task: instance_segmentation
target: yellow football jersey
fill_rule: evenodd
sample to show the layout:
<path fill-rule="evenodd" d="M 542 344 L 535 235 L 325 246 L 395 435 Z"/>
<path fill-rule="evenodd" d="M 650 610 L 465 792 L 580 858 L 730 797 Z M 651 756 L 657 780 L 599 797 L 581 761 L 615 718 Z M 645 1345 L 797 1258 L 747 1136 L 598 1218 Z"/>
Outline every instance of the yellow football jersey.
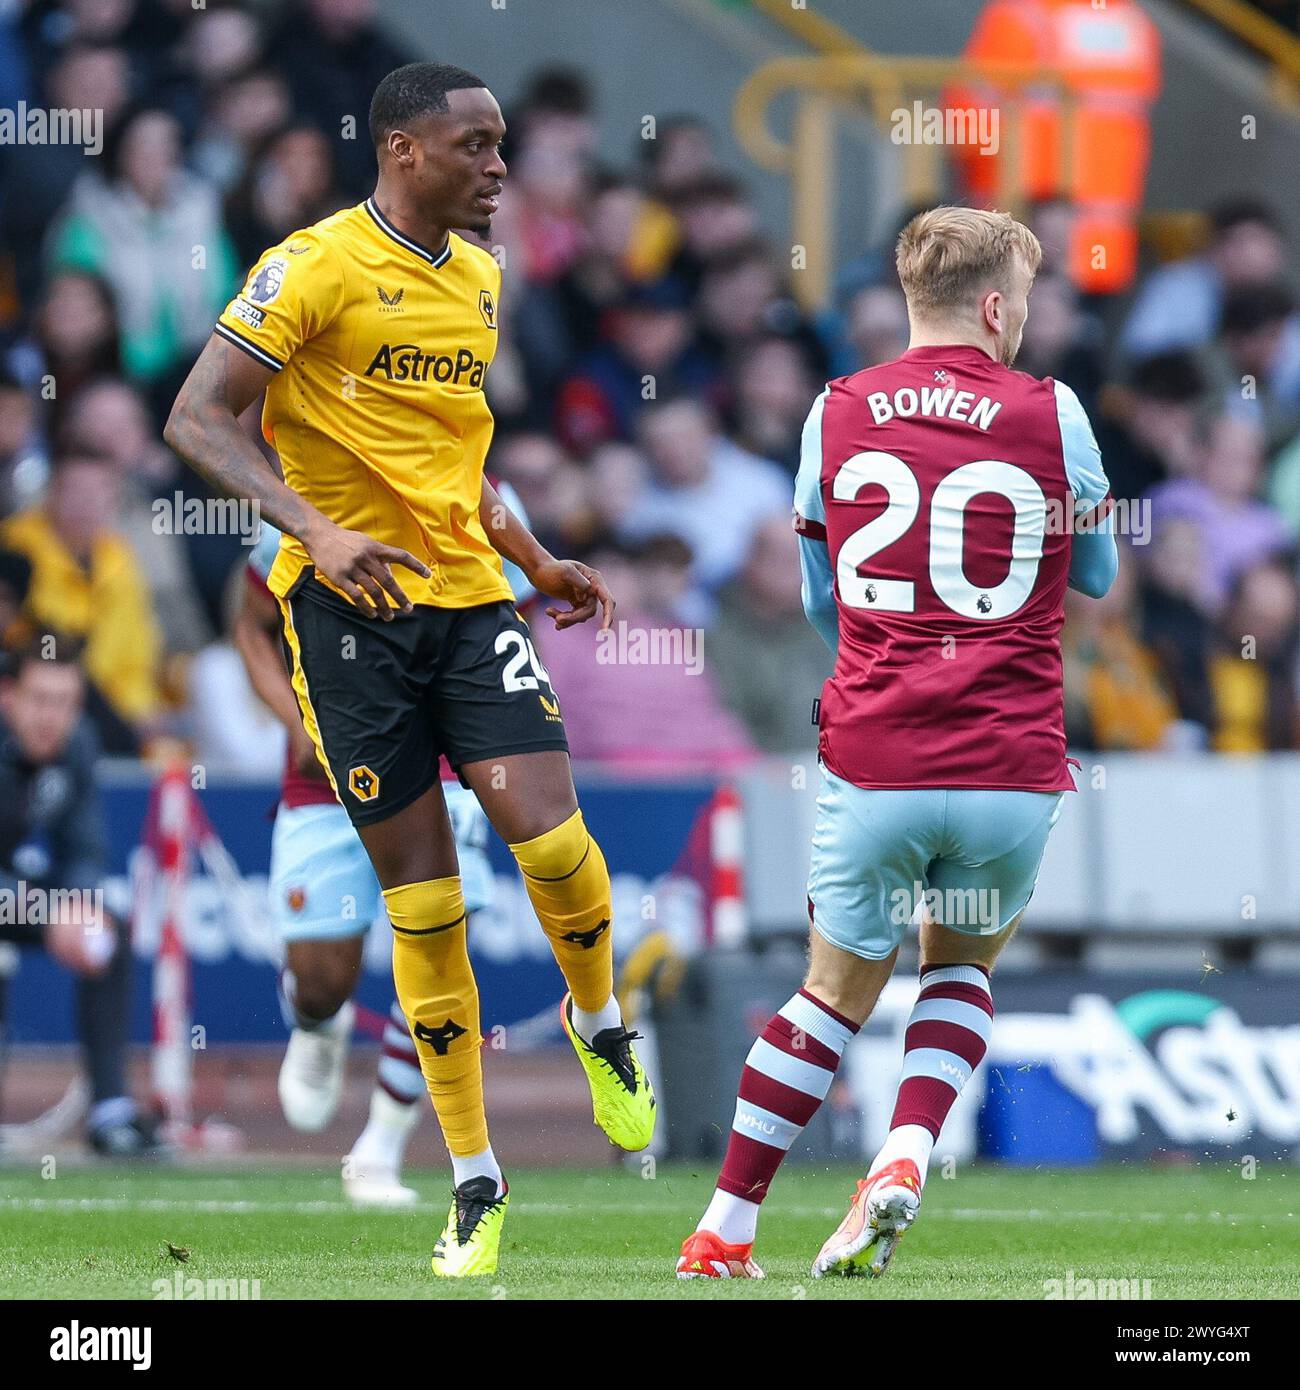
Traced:
<path fill-rule="evenodd" d="M 277 373 L 266 391 L 262 432 L 279 455 L 286 483 L 336 523 L 411 552 L 431 568 L 431 579 L 397 566 L 394 576 L 412 603 L 463 608 L 513 598 L 499 559 L 479 519 L 482 473 L 494 423 L 482 389 L 497 341 L 496 316 L 501 274 L 494 257 L 453 233 L 439 255 L 403 236 L 369 200 L 286 238 L 260 258 L 243 289 L 222 314 L 214 331 Z M 282 597 L 312 563 L 300 542 L 285 534 L 267 584 Z"/>

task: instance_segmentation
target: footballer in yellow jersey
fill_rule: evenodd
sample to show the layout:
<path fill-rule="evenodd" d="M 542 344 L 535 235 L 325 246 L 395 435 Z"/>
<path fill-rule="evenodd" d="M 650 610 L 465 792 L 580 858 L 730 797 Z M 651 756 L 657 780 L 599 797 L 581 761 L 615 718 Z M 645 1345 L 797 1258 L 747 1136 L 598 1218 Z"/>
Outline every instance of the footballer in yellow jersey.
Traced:
<path fill-rule="evenodd" d="M 262 433 L 280 457 L 286 484 L 338 523 L 411 552 L 432 571 L 402 584 L 412 602 L 457 609 L 512 598 L 500 561 L 479 520 L 482 471 L 494 423 L 482 387 L 496 347 L 501 270 L 490 253 L 452 232 L 437 255 L 403 235 L 370 199 L 290 236 L 263 255 L 217 324 L 216 333 L 276 373 L 266 389 Z M 286 534 L 268 583 L 273 593 L 283 596 L 312 562 L 301 542 Z"/>
<path fill-rule="evenodd" d="M 443 752 L 454 767 L 488 758 L 567 747 L 559 710 L 482 520 L 483 468 L 493 425 L 483 383 L 495 349 L 500 270 L 492 255 L 452 232 L 436 253 L 397 230 L 372 198 L 293 235 L 263 255 L 216 325 L 215 334 L 275 374 L 266 386 L 262 432 L 279 456 L 286 485 L 342 527 L 365 534 L 416 557 L 424 566 L 402 585 L 416 618 L 366 633 L 350 596 L 315 565 L 303 541 L 285 533 L 267 581 L 282 607 L 294 683 L 306 724 L 339 796 L 357 826 L 385 821 L 429 790 Z M 521 657 L 520 674 L 503 678 L 507 648 Z"/>
<path fill-rule="evenodd" d="M 455 229 L 487 235 L 506 176 L 501 109 L 479 77 L 446 64 L 415 63 L 391 72 L 376 88 L 368 121 L 380 172 L 372 198 L 289 237 L 263 255 L 220 320 L 173 406 L 165 438 L 217 490 L 254 500 L 283 536 L 268 582 L 279 602 L 291 677 L 303 724 L 372 861 L 392 924 L 395 985 L 453 1164 L 454 1204 L 431 1261 L 435 1275 L 457 1277 L 493 1272 L 510 1193 L 489 1144 L 482 1092 L 479 1002 L 467 948 L 465 905 L 438 767 L 444 755 L 512 851 L 568 989 L 561 1006 L 563 1025 L 588 1080 L 596 1123 L 623 1149 L 644 1149 L 654 1132 L 655 1098 L 613 994 L 611 889 L 606 863 L 577 806 L 559 701 L 502 573 L 501 556 L 514 562 L 537 591 L 569 604 L 545 609 L 559 630 L 598 615 L 607 628 L 615 605 L 598 571 L 548 554 L 482 476 L 493 423 L 483 389 L 496 346 L 501 275 L 494 258 Z M 246 434 L 239 418 L 264 394 L 262 432 L 281 458 L 282 480 Z M 303 1031 L 329 1025 L 296 1007 L 289 979 L 283 991 Z"/>

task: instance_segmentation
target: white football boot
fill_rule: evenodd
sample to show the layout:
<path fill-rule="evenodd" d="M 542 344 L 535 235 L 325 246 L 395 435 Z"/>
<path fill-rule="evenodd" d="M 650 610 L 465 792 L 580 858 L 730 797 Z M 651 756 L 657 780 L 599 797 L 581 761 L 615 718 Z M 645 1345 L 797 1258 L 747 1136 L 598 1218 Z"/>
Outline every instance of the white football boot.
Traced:
<path fill-rule="evenodd" d="M 372 1094 L 368 1123 L 343 1164 L 343 1189 L 349 1200 L 361 1206 L 398 1206 L 412 1204 L 418 1200 L 418 1192 L 400 1182 L 402 1160 L 406 1142 L 420 1117 L 421 1101 L 404 1106 L 378 1085 Z"/>
<path fill-rule="evenodd" d="M 278 1078 L 278 1091 L 284 1115 L 290 1125 L 300 1131 L 314 1133 L 324 1129 L 334 1116 L 340 1098 L 355 1014 L 354 1004 L 349 1000 L 331 1019 L 311 1031 L 296 1029 L 292 1031 Z"/>

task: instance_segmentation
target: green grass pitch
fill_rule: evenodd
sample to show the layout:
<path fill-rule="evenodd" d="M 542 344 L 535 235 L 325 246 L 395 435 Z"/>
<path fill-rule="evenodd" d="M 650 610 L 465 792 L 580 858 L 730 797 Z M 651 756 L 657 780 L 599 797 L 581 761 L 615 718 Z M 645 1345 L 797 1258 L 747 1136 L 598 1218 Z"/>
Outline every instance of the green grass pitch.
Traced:
<path fill-rule="evenodd" d="M 983 1299 L 1044 1297 L 1044 1280 L 1149 1279 L 1152 1298 L 1297 1298 L 1300 1288 L 1300 1170 L 1264 1164 L 1250 1181 L 1232 1164 L 1186 1168 L 1121 1167 L 1057 1172 L 970 1168 L 947 1180 L 933 1172 L 920 1217 L 884 1280 L 811 1280 L 808 1263 L 845 1210 L 856 1172 L 792 1167 L 782 1174 L 766 1207 L 756 1255 L 768 1274 L 765 1282 L 675 1281 L 672 1262 L 711 1191 L 712 1168 L 664 1164 L 653 1178 L 618 1166 L 596 1171 L 514 1170 L 500 1269 L 491 1279 L 435 1281 L 428 1258 L 447 1210 L 447 1177 L 419 1170 L 409 1178 L 422 1194 L 419 1206 L 397 1212 L 357 1211 L 346 1204 L 333 1172 L 267 1167 L 142 1169 L 61 1167 L 53 1180 L 19 1168 L 0 1169 L 0 1298 L 151 1298 L 158 1279 L 258 1280 L 261 1298 L 728 1298 Z M 179 1265 L 166 1244 L 190 1252 Z"/>

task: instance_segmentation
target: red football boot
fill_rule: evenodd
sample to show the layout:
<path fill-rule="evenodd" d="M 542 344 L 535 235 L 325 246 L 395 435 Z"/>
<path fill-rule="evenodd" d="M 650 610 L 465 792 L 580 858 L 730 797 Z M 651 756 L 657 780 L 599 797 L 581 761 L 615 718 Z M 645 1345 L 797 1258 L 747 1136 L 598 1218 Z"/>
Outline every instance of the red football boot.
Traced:
<path fill-rule="evenodd" d="M 824 1244 L 812 1267 L 813 1278 L 831 1274 L 880 1276 L 884 1273 L 899 1243 L 919 1211 L 922 1184 L 917 1166 L 912 1159 L 899 1159 L 858 1182 L 856 1192 L 848 1213 L 840 1225 Z"/>
<path fill-rule="evenodd" d="M 677 1279 L 710 1278 L 740 1278 L 763 1279 L 765 1274 L 752 1259 L 752 1244 L 728 1245 L 711 1231 L 697 1231 L 685 1240 L 676 1267 Z"/>

